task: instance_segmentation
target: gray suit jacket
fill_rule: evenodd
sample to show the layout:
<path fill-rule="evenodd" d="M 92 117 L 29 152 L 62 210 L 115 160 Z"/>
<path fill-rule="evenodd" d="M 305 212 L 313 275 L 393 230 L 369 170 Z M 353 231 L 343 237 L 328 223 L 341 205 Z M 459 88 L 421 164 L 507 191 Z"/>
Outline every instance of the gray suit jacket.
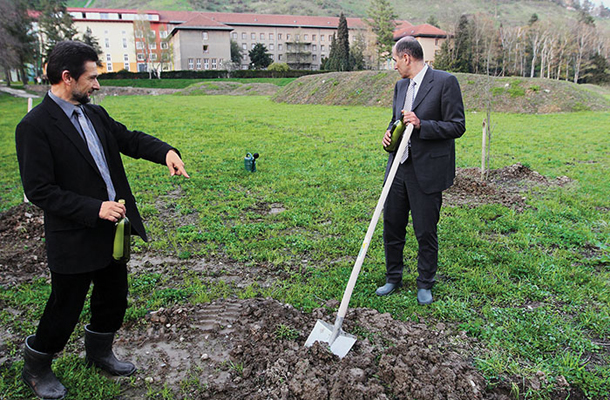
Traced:
<path fill-rule="evenodd" d="M 413 104 L 413 111 L 421 121 L 421 129 L 414 130 L 411 139 L 410 155 L 415 171 L 418 182 L 425 193 L 433 193 L 443 191 L 452 185 L 455 175 L 455 148 L 454 139 L 461 137 L 465 131 L 465 120 L 464 109 L 461 92 L 457 79 L 452 75 L 446 72 L 428 68 Z M 402 79 L 395 84 L 393 104 L 393 116 L 388 128 L 401 116 L 410 79 Z M 386 171 L 386 178 L 394 159 L 395 151 L 389 155 Z"/>

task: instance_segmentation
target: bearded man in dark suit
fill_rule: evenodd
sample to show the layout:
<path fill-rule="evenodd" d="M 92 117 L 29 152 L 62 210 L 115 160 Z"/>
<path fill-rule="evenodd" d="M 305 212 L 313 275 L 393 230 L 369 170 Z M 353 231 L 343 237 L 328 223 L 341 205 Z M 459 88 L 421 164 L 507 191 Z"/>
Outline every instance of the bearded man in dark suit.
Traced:
<path fill-rule="evenodd" d="M 112 256 L 115 223 L 127 215 L 134 233 L 147 240 L 145 230 L 127 179 L 120 154 L 167 165 L 171 174 L 189 178 L 177 149 L 145 133 L 130 130 L 110 117 L 102 107 L 89 104 L 91 94 L 100 88 L 98 80 L 98 56 L 91 46 L 77 42 L 59 42 L 49 56 L 47 74 L 52 86 L 42 102 L 24 117 L 16 129 L 16 147 L 23 187 L 29 200 L 44 211 L 46 243 L 52 290 L 35 334 L 25 340 L 23 379 L 38 397 L 49 399 L 63 398 L 67 391 L 51 370 L 52 356 L 64 348 L 78 320 L 91 283 L 93 287 L 90 306 L 92 319 L 85 329 L 86 361 L 114 375 L 129 376 L 137 370 L 132 363 L 117 360 L 112 349 L 115 332 L 121 327 L 127 306 L 128 283 L 126 263 L 115 261 Z M 125 199 L 125 204 L 118 203 L 118 199 Z"/>
<path fill-rule="evenodd" d="M 424 63 L 422 46 L 414 37 L 404 37 L 393 46 L 393 57 L 396 69 L 403 79 L 397 82 L 394 92 L 392 124 L 401 117 L 404 123 L 414 125 L 409 147 L 403 155 L 384 208 L 384 243 L 386 258 L 386 283 L 375 292 L 381 296 L 389 295 L 401 286 L 404 266 L 403 255 L 409 212 L 412 218 L 414 231 L 418 244 L 418 258 L 417 299 L 420 304 L 431 304 L 433 299 L 431 290 L 434 284 L 437 270 L 438 252 L 437 226 L 439 219 L 443 191 L 452 185 L 455 175 L 455 139 L 461 137 L 465 131 L 465 118 L 461 92 L 457 79 L 451 74 L 433 69 Z M 384 146 L 390 145 L 391 135 L 389 127 L 382 140 Z M 389 155 L 386 176 L 396 155 L 394 151 Z"/>

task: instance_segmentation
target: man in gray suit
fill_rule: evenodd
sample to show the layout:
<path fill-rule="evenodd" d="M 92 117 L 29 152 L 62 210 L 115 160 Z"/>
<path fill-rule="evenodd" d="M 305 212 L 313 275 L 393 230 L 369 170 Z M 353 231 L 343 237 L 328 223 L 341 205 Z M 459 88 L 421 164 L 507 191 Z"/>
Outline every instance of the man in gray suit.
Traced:
<path fill-rule="evenodd" d="M 380 296 L 389 295 L 401 286 L 403 269 L 403 251 L 405 243 L 406 229 L 410 211 L 412 216 L 414 232 L 419 245 L 418 258 L 417 298 L 420 304 L 431 304 L 433 300 L 431 290 L 435 282 L 438 254 L 437 224 L 439 219 L 443 191 L 452 185 L 455 174 L 455 139 L 461 137 L 465 130 L 465 118 L 461 92 L 457 79 L 449 73 L 434 70 L 424 63 L 422 47 L 414 37 L 405 37 L 398 41 L 393 48 L 395 67 L 403 79 L 395 83 L 392 124 L 400 117 L 405 124 L 412 124 L 414 129 L 407 150 L 403 156 L 384 207 L 384 242 L 386 258 L 386 283 L 375 292 Z M 391 136 L 389 127 L 382 140 L 384 147 L 390 143 Z M 386 173 L 386 177 L 396 155 L 394 151 L 389 156 Z"/>

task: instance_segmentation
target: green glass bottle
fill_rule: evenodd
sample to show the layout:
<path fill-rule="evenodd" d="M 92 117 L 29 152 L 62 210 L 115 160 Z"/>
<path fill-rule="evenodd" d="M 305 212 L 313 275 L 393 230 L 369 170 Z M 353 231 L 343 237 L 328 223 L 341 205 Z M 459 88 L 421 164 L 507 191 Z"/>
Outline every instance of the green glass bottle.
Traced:
<path fill-rule="evenodd" d="M 113 258 L 117 261 L 124 263 L 128 262 L 130 258 L 130 243 L 131 225 L 129 219 L 125 216 L 116 223 L 115 228 L 115 233 L 113 251 Z M 121 199 L 118 202 L 125 205 L 125 200 Z"/>
<path fill-rule="evenodd" d="M 405 130 L 405 126 L 401 118 L 397 119 L 390 129 L 391 135 L 391 142 L 388 146 L 384 146 L 384 150 L 388 152 L 392 152 L 396 151 L 400 142 L 400 138 L 401 138 Z"/>

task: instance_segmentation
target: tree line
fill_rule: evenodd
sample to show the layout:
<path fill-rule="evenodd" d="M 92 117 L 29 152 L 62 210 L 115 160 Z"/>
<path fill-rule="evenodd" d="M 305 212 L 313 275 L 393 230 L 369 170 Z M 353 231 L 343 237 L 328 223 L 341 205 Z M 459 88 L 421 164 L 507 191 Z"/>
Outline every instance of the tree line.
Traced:
<path fill-rule="evenodd" d="M 578 19 L 569 20 L 561 24 L 547 20 L 542 20 L 535 14 L 522 26 L 509 27 L 497 24 L 491 16 L 484 14 L 462 15 L 457 23 L 452 40 L 445 41 L 435 56 L 434 67 L 443 70 L 500 76 L 542 77 L 552 79 L 570 80 L 576 83 L 599 83 L 610 82 L 610 67 L 608 60 L 610 53 L 610 39 L 596 28 L 594 19 L 582 9 Z"/>
<path fill-rule="evenodd" d="M 42 68 L 47 56 L 57 43 L 63 40 L 79 40 L 93 46 L 101 54 L 101 48 L 98 42 L 92 35 L 90 30 L 79 36 L 71 17 L 66 8 L 65 1 L 61 0 L 0 0 L 0 66 L 4 73 L 6 82 L 10 85 L 10 70 L 18 71 L 19 78 L 25 85 L 28 81 L 27 70 L 28 65 L 34 66 L 36 76 L 42 76 Z M 34 31 L 33 27 L 34 19 L 32 13 L 37 14 L 38 31 Z"/>

